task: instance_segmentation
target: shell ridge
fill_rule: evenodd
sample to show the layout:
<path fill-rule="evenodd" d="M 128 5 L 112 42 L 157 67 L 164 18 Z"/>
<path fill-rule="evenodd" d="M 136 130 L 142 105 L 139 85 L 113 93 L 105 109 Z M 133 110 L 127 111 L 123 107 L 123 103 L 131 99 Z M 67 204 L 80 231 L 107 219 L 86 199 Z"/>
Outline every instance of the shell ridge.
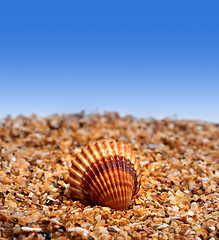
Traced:
<path fill-rule="evenodd" d="M 83 150 L 83 154 L 85 155 L 87 159 L 90 163 L 94 163 L 95 161 L 94 156 L 93 158 L 92 152 L 88 151 L 91 149 L 87 148 L 88 149 L 84 148 Z"/>
<path fill-rule="evenodd" d="M 103 143 L 104 145 L 107 156 L 109 157 L 113 156 L 113 152 L 111 148 L 111 146 L 109 142 L 105 140 Z"/>
<path fill-rule="evenodd" d="M 120 166 L 120 172 L 119 170 L 120 176 L 120 184 L 122 195 L 122 202 L 124 207 L 126 204 L 126 200 L 125 202 L 126 196 L 126 188 L 125 184 L 126 185 L 124 173 L 123 168 L 123 162 L 122 164 L 123 159 L 122 161 L 123 158 L 118 156 L 118 162 Z"/>
<path fill-rule="evenodd" d="M 110 189 L 111 195 L 109 197 L 109 201 L 111 204 L 115 204 L 113 203 L 117 201 L 115 200 L 118 199 L 117 193 L 116 193 L 115 189 L 116 187 L 114 179 L 113 174 L 112 175 L 113 168 L 108 158 L 104 158 L 103 163 L 104 161 L 104 165 L 106 169 L 105 173 L 109 172 L 108 173 L 110 177 L 109 176 L 107 183 L 108 181 L 108 186 Z M 107 175 L 106 173 L 105 175 Z"/>
<path fill-rule="evenodd" d="M 102 143 L 104 155 L 105 157 L 103 159 L 104 166 L 105 166 L 110 176 L 108 179 L 109 186 L 111 190 L 111 195 L 109 197 L 109 202 L 111 202 L 111 205 L 116 204 L 116 200 L 118 199 L 118 194 L 116 190 L 116 186 L 114 177 L 113 176 L 113 168 L 110 156 L 111 156 L 112 151 L 110 145 L 106 140 Z"/>
<path fill-rule="evenodd" d="M 89 167 L 89 163 L 87 161 L 86 156 L 83 152 L 83 148 L 81 152 L 76 154 L 76 157 L 74 162 L 72 163 L 76 164 L 76 163 L 81 166 L 83 166 L 83 165 L 87 167 L 88 165 Z"/>
<path fill-rule="evenodd" d="M 120 169 L 120 185 L 122 193 L 123 198 L 122 200 L 124 206 L 125 204 L 125 199 L 126 193 L 125 184 L 123 170 L 123 161 L 121 157 L 124 155 L 124 146 L 122 142 L 120 142 L 116 144 L 117 146 L 118 157 L 117 157 L 120 167 L 121 171 Z"/>
<path fill-rule="evenodd" d="M 122 169 L 123 179 L 124 185 L 123 183 L 124 187 L 124 204 L 125 204 L 127 193 L 127 187 L 125 183 L 127 183 L 127 175 L 125 163 L 125 159 L 123 155 L 121 158 L 122 164 Z"/>
<path fill-rule="evenodd" d="M 69 175 L 68 180 L 70 183 L 71 187 L 80 188 L 81 188 L 81 181 L 79 181 L 76 179 L 70 176 Z"/>
<path fill-rule="evenodd" d="M 119 151 L 118 152 L 120 157 L 124 157 L 124 146 L 122 142 L 121 141 L 118 145 L 118 149 Z"/>
<path fill-rule="evenodd" d="M 121 188 L 120 184 L 120 180 L 119 173 L 120 169 L 119 169 L 117 164 L 116 164 L 117 162 L 115 156 L 113 157 L 109 157 L 109 160 L 111 165 L 113 177 L 114 183 L 114 187 L 113 189 L 116 196 L 115 202 L 116 200 L 117 204 L 121 202 L 122 200 Z"/>
<path fill-rule="evenodd" d="M 104 159 L 102 158 L 106 157 L 105 151 L 102 144 L 99 142 L 98 143 L 97 141 L 96 146 L 100 153 L 101 158 Z"/>
<path fill-rule="evenodd" d="M 84 170 L 81 166 L 83 163 L 87 168 L 88 169 L 90 169 L 91 163 L 88 162 L 93 160 L 92 159 L 88 154 L 85 148 L 82 148 L 82 152 L 77 154 L 76 157 L 75 161 L 72 164 L 72 168 L 76 170 L 77 168 L 80 171 L 82 168 L 84 171 L 82 177 L 81 175 L 82 183 L 84 183 L 84 179 L 86 175 L 85 176 L 86 170 L 85 168 Z M 87 189 L 89 193 L 93 188 L 94 192 L 98 192 L 100 188 L 96 186 L 96 185 L 92 183 L 93 185 L 92 185 L 88 187 L 92 189 Z M 89 183 L 88 179 L 92 182 L 92 179 L 88 177 L 90 176 L 88 174 L 86 182 L 87 180 Z M 87 161 L 87 157 L 88 159 L 90 161 Z M 71 174 L 72 176 L 72 173 L 70 169 Z M 88 196 L 85 197 L 88 198 Z M 71 182 L 70 183 L 71 185 Z"/>
<path fill-rule="evenodd" d="M 102 181 L 104 185 L 104 188 L 98 180 L 98 185 L 102 190 L 101 195 L 103 195 L 103 193 L 107 191 L 107 185 L 105 183 L 105 179 L 102 173 L 103 171 L 101 164 L 102 157 L 98 154 L 98 150 L 97 150 L 95 145 L 89 144 L 88 149 L 91 155 L 92 153 L 94 157 L 94 161 L 92 165 L 94 169 L 95 167 L 96 169 L 98 174 Z M 101 197 L 100 195 L 99 197 Z"/>
<path fill-rule="evenodd" d="M 93 202 L 94 201 L 90 199 L 96 198 L 98 197 L 101 192 L 102 188 L 103 187 L 99 184 L 98 184 L 95 178 L 95 177 L 97 174 L 94 168 L 90 167 L 86 173 L 84 175 L 82 183 L 82 188 L 87 190 L 88 191 L 88 195 L 87 198 L 91 198 L 89 199 Z"/>
<path fill-rule="evenodd" d="M 103 163 L 103 159 L 100 155 L 101 158 L 100 159 L 98 155 L 94 155 L 96 160 L 93 165 L 93 167 L 97 169 L 97 180 L 99 176 L 99 179 L 100 177 L 104 186 L 101 186 L 101 182 L 99 181 L 98 180 L 98 184 L 102 190 L 99 196 L 99 198 L 101 201 L 108 202 L 109 197 L 106 197 L 111 194 L 107 186 L 107 183 L 108 179 L 105 173 L 103 172 L 107 171 L 107 168 L 105 168 Z M 90 149 L 91 152 L 95 151 L 95 146 L 92 146 Z M 100 147 L 100 143 L 98 142 L 94 145 L 99 145 Z M 96 158 L 97 156 L 98 158 L 98 159 Z"/>
<path fill-rule="evenodd" d="M 122 202 L 123 196 L 121 188 L 120 173 L 121 169 L 119 167 L 119 161 L 116 160 L 118 159 L 114 157 L 113 159 L 112 157 L 112 164 L 114 169 L 113 173 L 114 171 L 114 177 L 116 185 L 116 187 L 118 195 L 119 202 Z"/>
<path fill-rule="evenodd" d="M 126 185 L 125 183 L 126 193 L 125 200 L 126 204 L 130 202 L 132 195 L 132 178 L 130 174 L 131 169 L 130 160 L 131 159 L 126 159 L 124 156 L 124 165 L 125 179 Z"/>
<path fill-rule="evenodd" d="M 80 164 L 80 160 L 79 162 L 77 156 L 74 161 L 73 159 L 72 162 L 72 167 L 70 168 L 72 168 L 77 172 L 83 173 L 85 170 L 85 169 L 81 163 Z"/>
<path fill-rule="evenodd" d="M 94 144 L 89 144 L 88 147 L 90 151 L 94 156 L 95 160 L 97 161 L 101 160 L 101 157 L 98 151 L 98 150 L 95 145 L 97 144 L 93 145 Z"/>
<path fill-rule="evenodd" d="M 101 173 L 102 171 L 100 167 L 101 166 L 100 162 L 96 162 L 98 163 L 93 163 L 88 170 L 87 174 L 86 172 L 86 178 L 83 180 L 87 182 L 87 187 L 89 190 L 90 197 L 95 199 L 96 197 L 96 192 L 98 192 L 98 203 L 100 199 L 101 201 L 102 195 L 105 193 L 107 196 L 107 185 L 105 181 L 106 181 L 102 173 Z M 94 185 L 95 186 L 95 190 L 94 188 L 89 189 L 92 186 L 90 185 Z M 101 185 L 101 181 L 98 181 L 98 179 L 102 180 L 102 183 Z M 90 191 L 93 190 L 95 191 Z M 93 203 L 93 200 L 92 201 Z"/>
<path fill-rule="evenodd" d="M 70 175 L 75 176 L 76 176 L 77 179 L 79 179 L 84 175 L 82 173 L 78 172 L 74 169 L 73 168 L 69 168 Z"/>
<path fill-rule="evenodd" d="M 112 204 L 116 204 L 116 201 L 117 203 L 119 197 L 116 186 L 116 182 L 114 174 L 115 171 L 114 170 L 113 160 L 112 156 L 113 156 L 111 147 L 107 140 L 103 141 L 103 146 L 105 151 L 105 155 L 108 156 L 103 159 L 103 160 L 106 166 L 106 167 L 109 171 L 110 178 L 109 178 L 112 191 L 111 190 L 112 195 L 110 200 L 108 200 L 112 202 Z"/>
<path fill-rule="evenodd" d="M 111 148 L 113 153 L 113 156 L 118 156 L 118 153 L 117 144 L 115 140 L 113 140 L 109 143 L 111 144 Z"/>

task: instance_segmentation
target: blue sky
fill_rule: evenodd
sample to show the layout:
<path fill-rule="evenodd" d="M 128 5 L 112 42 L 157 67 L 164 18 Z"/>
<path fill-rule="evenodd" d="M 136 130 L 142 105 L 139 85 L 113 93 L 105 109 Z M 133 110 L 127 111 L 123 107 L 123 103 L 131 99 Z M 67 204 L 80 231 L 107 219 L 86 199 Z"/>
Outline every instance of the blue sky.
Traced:
<path fill-rule="evenodd" d="M 138 117 L 147 117 L 151 116 L 159 119 L 170 116 L 177 115 L 179 119 L 197 119 L 218 122 L 219 118 L 219 24 L 219 3 L 215 1 L 152 1 L 80 1 L 49 1 L 8 1 L 0 4 L 0 118 L 10 114 L 14 116 L 20 114 L 29 115 L 34 112 L 44 116 L 54 113 L 75 113 L 83 110 L 87 113 L 106 110 L 111 111 L 118 111 L 121 115 L 132 114 Z"/>

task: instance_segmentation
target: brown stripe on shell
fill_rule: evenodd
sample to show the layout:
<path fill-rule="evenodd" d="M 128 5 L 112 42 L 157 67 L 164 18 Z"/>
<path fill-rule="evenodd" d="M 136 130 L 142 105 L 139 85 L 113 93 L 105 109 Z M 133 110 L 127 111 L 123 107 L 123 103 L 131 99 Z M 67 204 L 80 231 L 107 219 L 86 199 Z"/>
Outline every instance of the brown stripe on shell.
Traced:
<path fill-rule="evenodd" d="M 105 158 L 89 166 L 82 179 L 82 183 L 81 187 L 87 190 L 88 194 L 86 197 L 86 201 L 90 201 L 94 204 L 96 204 L 103 201 L 102 198 L 107 199 L 109 202 L 111 197 L 115 200 L 120 199 L 124 196 L 128 196 L 128 189 L 132 189 L 131 198 L 137 190 L 137 175 L 133 165 L 130 160 L 123 157 L 115 156 L 111 157 Z M 118 187 L 121 189 L 123 188 L 121 186 L 125 187 L 122 192 L 122 189 L 120 194 L 114 197 L 110 194 L 106 192 L 107 189 L 90 188 L 91 186 L 96 185 L 97 179 L 99 179 L 100 175 L 105 176 L 110 173 L 113 175 L 114 183 L 112 183 L 112 187 Z M 117 179 L 123 175 L 122 172 L 127 173 L 126 179 Z M 95 198 L 95 202 L 91 200 L 91 198 Z M 113 173 L 120 173 L 120 176 L 115 174 Z M 132 179 L 134 188 L 132 186 L 131 179 Z M 125 201 L 123 204 L 125 205 Z"/>

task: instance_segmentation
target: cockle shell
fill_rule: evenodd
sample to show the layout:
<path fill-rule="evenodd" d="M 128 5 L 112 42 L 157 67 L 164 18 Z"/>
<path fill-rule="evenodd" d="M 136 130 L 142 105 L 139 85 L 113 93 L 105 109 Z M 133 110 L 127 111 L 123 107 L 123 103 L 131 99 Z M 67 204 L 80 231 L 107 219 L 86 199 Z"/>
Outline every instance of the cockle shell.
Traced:
<path fill-rule="evenodd" d="M 72 161 L 72 165 L 69 169 L 69 174 L 68 181 L 70 184 L 70 188 L 73 198 L 81 200 L 83 202 L 95 205 L 100 205 L 110 207 L 115 209 L 124 210 L 128 207 L 133 196 L 136 195 L 139 190 L 141 182 L 141 172 L 139 160 L 135 158 L 135 152 L 130 149 L 130 147 L 123 145 L 123 143 L 118 143 L 114 140 L 109 142 L 105 140 L 102 142 L 97 142 L 94 144 L 89 144 L 86 148 L 82 148 L 81 152 L 76 154 L 76 156 Z"/>

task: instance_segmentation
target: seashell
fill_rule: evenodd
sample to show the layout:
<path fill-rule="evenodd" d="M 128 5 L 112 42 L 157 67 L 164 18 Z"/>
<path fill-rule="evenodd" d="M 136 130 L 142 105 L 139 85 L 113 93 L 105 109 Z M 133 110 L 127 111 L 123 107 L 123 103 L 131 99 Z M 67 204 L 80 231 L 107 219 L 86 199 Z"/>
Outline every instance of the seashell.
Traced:
<path fill-rule="evenodd" d="M 72 165 L 69 169 L 69 176 L 67 180 L 70 184 L 70 188 L 73 199 L 77 199 L 87 204 L 107 206 L 116 209 L 123 210 L 127 209 L 133 196 L 136 195 L 139 190 L 141 183 L 141 172 L 139 160 L 135 158 L 135 152 L 130 149 L 130 147 L 123 145 L 123 142 L 118 143 L 114 140 L 109 142 L 105 140 L 102 142 L 97 142 L 94 144 L 89 144 L 86 148 L 82 148 L 81 152 L 76 154 L 76 156 L 72 161 Z"/>

